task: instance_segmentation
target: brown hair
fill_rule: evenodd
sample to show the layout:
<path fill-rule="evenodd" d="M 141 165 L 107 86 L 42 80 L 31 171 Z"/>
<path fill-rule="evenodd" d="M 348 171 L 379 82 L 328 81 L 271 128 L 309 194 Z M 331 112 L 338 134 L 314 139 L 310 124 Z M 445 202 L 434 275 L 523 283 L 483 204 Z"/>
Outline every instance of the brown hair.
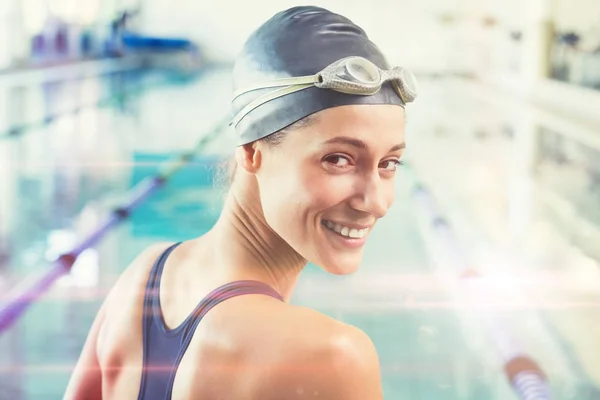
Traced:
<path fill-rule="evenodd" d="M 282 144 L 287 134 L 291 132 L 311 125 L 315 119 L 314 115 L 311 115 L 299 120 L 283 129 L 265 137 L 259 140 L 271 148 L 275 148 Z M 218 187 L 228 188 L 233 183 L 237 167 L 237 162 L 234 156 L 221 164 L 218 168 L 215 175 L 215 180 Z"/>

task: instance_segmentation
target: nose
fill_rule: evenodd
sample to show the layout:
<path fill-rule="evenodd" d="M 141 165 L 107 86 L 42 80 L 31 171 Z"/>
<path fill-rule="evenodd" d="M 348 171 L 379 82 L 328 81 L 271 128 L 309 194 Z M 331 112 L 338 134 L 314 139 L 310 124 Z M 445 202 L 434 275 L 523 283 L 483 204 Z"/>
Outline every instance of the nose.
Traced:
<path fill-rule="evenodd" d="M 356 183 L 355 192 L 350 202 L 350 206 L 357 211 L 368 213 L 377 218 L 382 218 L 386 214 L 393 199 L 393 182 L 388 179 L 382 179 L 377 172 L 360 178 Z"/>

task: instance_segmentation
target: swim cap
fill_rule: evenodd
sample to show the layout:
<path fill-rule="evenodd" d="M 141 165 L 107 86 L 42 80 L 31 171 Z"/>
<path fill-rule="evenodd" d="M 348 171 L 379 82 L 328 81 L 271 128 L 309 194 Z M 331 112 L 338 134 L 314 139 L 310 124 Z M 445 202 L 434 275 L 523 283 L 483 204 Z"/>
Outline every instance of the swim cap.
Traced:
<path fill-rule="evenodd" d="M 345 17 L 322 8 L 311 6 L 301 6 L 279 12 L 252 33 L 246 42 L 236 60 L 233 72 L 233 83 L 235 91 L 266 81 L 283 78 L 314 75 L 329 65 L 345 57 L 354 56 L 364 57 L 383 70 L 387 70 L 389 66 L 382 52 L 367 36 L 364 30 Z M 305 117 L 322 110 L 337 106 L 357 104 L 380 104 L 405 105 L 390 83 L 386 82 L 377 93 L 370 95 L 349 94 L 313 86 L 270 100 L 248 112 L 234 127 L 238 137 L 238 145 L 246 144 L 273 134 Z M 232 103 L 232 112 L 234 117 L 249 104 L 259 97 L 273 91 L 273 88 L 265 88 L 241 94 Z"/>

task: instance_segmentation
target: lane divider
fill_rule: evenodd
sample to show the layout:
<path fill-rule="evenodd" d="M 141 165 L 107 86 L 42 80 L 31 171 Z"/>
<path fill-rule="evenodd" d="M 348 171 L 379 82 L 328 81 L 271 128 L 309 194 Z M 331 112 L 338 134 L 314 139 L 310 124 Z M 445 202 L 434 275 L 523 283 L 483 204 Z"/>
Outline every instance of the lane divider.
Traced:
<path fill-rule="evenodd" d="M 514 336 L 492 313 L 481 310 L 478 315 L 483 325 L 486 334 L 495 345 L 504 365 L 505 375 L 520 400 L 551 400 L 552 396 L 546 375 L 538 364 L 523 350 Z M 465 283 L 472 293 L 477 291 L 477 280 L 482 277 L 479 272 L 469 267 L 468 257 L 456 237 L 449 222 L 441 213 L 433 195 L 418 180 L 416 174 L 408 162 L 405 169 L 412 182 L 412 196 L 423 211 L 433 230 L 438 234 L 440 239 L 445 243 L 450 258 L 449 263 L 454 266 L 460 266 L 459 279 Z"/>
<path fill-rule="evenodd" d="M 70 251 L 61 255 L 52 263 L 50 269 L 25 288 L 0 308 L 0 334 L 7 330 L 27 309 L 31 304 L 48 290 L 57 279 L 69 272 L 81 253 L 98 242 L 114 227 L 127 218 L 136 207 L 147 199 L 154 191 L 163 186 L 171 176 L 194 159 L 195 155 L 208 143 L 229 126 L 229 115 L 200 140 L 192 150 L 164 163 L 156 176 L 143 180 L 130 191 L 130 199 L 121 206 L 115 208 L 105 222 L 80 242 Z M 533 359 L 521 350 L 507 328 L 502 326 L 488 313 L 482 313 L 481 317 L 488 335 L 496 344 L 504 363 L 505 375 L 521 400 L 548 400 L 552 399 L 545 373 Z M 428 216 L 433 229 L 437 231 L 452 251 L 455 265 L 468 265 L 466 256 L 457 241 L 447 220 L 439 213 L 434 198 L 424 186 L 419 183 L 411 167 L 407 164 L 405 169 L 414 182 L 412 195 Z M 480 276 L 476 271 L 465 268 L 460 274 L 460 279 L 469 280 Z"/>
<path fill-rule="evenodd" d="M 229 127 L 230 118 L 228 115 L 199 140 L 196 146 L 192 149 L 171 160 L 165 161 L 159 169 L 159 173 L 155 176 L 144 179 L 131 189 L 128 193 L 128 198 L 123 205 L 116 207 L 110 214 L 107 219 L 103 222 L 92 232 L 75 245 L 71 250 L 57 257 L 48 270 L 34 277 L 19 288 L 15 289 L 16 294 L 10 295 L 10 300 L 0 306 L 0 334 L 6 331 L 28 308 L 34 302 L 48 290 L 57 279 L 69 272 L 82 252 L 99 242 L 110 230 L 129 217 L 133 210 L 142 203 L 154 192 L 161 187 L 177 172 L 183 167 L 193 161 L 195 156 L 211 141 Z M 215 158 L 215 162 L 220 159 Z"/>
<path fill-rule="evenodd" d="M 43 66 L 32 66 L 34 67 L 15 70 L 4 70 L 0 71 L 0 86 L 32 86 L 62 82 L 81 80 L 92 77 L 112 74 L 118 72 L 127 72 L 144 68 L 142 57 L 132 56 L 126 56 L 118 59 L 107 58 L 92 60 L 82 60 L 59 64 Z"/>
<path fill-rule="evenodd" d="M 86 109 L 106 107 L 120 102 L 126 97 L 131 97 L 139 95 L 150 89 L 155 89 L 160 87 L 169 85 L 170 81 L 167 76 L 157 82 L 128 89 L 126 93 L 124 91 L 101 98 L 92 102 L 80 104 L 71 109 L 65 111 L 61 111 L 52 115 L 48 115 L 44 117 L 39 121 L 21 124 L 10 127 L 5 131 L 0 133 L 0 140 L 5 139 L 13 138 L 26 132 L 45 127 L 46 126 L 65 116 L 74 115 Z"/>

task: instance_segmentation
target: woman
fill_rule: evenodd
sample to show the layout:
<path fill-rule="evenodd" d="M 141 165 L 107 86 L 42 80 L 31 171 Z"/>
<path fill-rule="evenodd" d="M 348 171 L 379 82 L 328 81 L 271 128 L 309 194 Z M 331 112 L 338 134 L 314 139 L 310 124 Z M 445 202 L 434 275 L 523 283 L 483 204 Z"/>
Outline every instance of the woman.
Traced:
<path fill-rule="evenodd" d="M 383 398 L 376 350 L 368 337 L 360 330 L 313 311 L 288 303 L 300 272 L 309 261 L 336 275 L 355 272 L 361 261 L 364 244 L 378 219 L 383 218 L 393 201 L 395 172 L 404 147 L 404 105 L 415 98 L 414 83 L 407 72 L 399 68 L 389 70 L 383 55 L 360 28 L 341 15 L 317 7 L 298 7 L 276 14 L 249 37 L 234 67 L 233 125 L 239 137 L 230 187 L 220 218 L 207 235 L 183 243 L 154 245 L 139 256 L 120 278 L 99 311 L 69 385 L 66 399 L 151 399 L 298 399 L 359 400 Z"/>

